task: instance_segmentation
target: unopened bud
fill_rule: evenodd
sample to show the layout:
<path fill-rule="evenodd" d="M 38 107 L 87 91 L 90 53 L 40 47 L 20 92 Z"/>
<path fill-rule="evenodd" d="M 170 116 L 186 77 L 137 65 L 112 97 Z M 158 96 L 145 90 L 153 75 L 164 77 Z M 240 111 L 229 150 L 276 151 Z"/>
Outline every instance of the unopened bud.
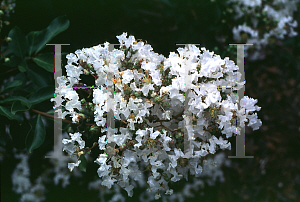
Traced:
<path fill-rule="evenodd" d="M 0 11 L 0 15 L 3 15 L 4 13 L 1 9 Z"/>
<path fill-rule="evenodd" d="M 91 131 L 89 132 L 96 133 L 100 130 L 99 129 L 98 126 L 94 125 L 92 126 L 91 126 L 89 130 Z"/>
<path fill-rule="evenodd" d="M 135 93 L 134 91 L 134 96 L 139 97 L 141 96 L 141 91 L 136 91 Z"/>
<path fill-rule="evenodd" d="M 5 61 L 6 63 L 10 61 L 10 58 L 5 58 Z"/>
<path fill-rule="evenodd" d="M 85 75 L 89 75 L 90 74 L 88 70 L 84 69 L 83 74 Z"/>
<path fill-rule="evenodd" d="M 154 100 L 154 102 L 158 103 L 162 101 L 162 97 L 155 97 Z"/>
<path fill-rule="evenodd" d="M 5 42 L 9 42 L 13 40 L 9 37 L 8 36 L 5 40 L 7 41 Z"/>
<path fill-rule="evenodd" d="M 68 134 L 69 133 L 72 131 L 72 127 L 70 125 L 67 130 Z"/>
<path fill-rule="evenodd" d="M 86 117 L 84 114 L 80 113 L 77 114 L 79 120 L 83 120 L 87 118 Z"/>
<path fill-rule="evenodd" d="M 9 25 L 11 23 L 8 21 L 4 21 L 4 24 Z"/>

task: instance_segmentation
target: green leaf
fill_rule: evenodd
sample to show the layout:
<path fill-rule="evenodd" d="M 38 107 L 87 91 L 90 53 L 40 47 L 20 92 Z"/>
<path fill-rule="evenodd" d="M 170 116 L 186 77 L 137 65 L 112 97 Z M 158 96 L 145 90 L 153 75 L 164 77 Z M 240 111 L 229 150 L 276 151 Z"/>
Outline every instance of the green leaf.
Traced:
<path fill-rule="evenodd" d="M 8 36 L 9 37 L 13 40 L 9 42 L 8 43 L 9 49 L 12 50 L 12 51 L 14 54 L 22 59 L 24 58 L 28 51 L 28 44 L 27 40 L 25 36 L 19 27 L 15 26 L 9 33 Z"/>
<path fill-rule="evenodd" d="M 24 102 L 22 102 L 19 100 L 18 100 L 14 102 L 11 108 L 11 112 L 14 116 L 16 113 L 16 112 L 21 111 L 28 111 L 30 109 L 31 105 L 31 103 L 29 106 L 24 104 Z"/>
<path fill-rule="evenodd" d="M 10 82 L 4 84 L 4 88 L 2 92 L 0 93 L 3 94 L 7 92 L 10 91 L 19 86 L 22 85 L 22 81 L 20 80 L 14 80 Z"/>
<path fill-rule="evenodd" d="M 26 61 L 22 61 L 18 66 L 18 67 L 20 71 L 21 72 L 25 72 L 28 68 Z"/>
<path fill-rule="evenodd" d="M 45 113 L 47 113 L 54 116 L 54 109 L 50 109 L 50 110 Z M 70 125 L 69 123 L 68 125 Z"/>
<path fill-rule="evenodd" d="M 11 54 L 12 54 L 12 52 L 9 48 L 8 45 L 2 44 L 1 45 L 1 53 L 4 54 L 2 55 L 6 57 L 7 56 Z M 3 59 L 2 57 L 1 59 Z"/>
<path fill-rule="evenodd" d="M 79 168 L 81 171 L 86 172 L 86 166 L 87 162 L 85 156 L 83 155 L 81 155 L 79 159 L 80 161 L 81 159 L 80 165 L 79 163 Z"/>
<path fill-rule="evenodd" d="M 29 108 L 31 107 L 31 103 L 24 97 L 20 96 L 13 96 L 9 97 L 5 99 L 0 101 L 0 103 L 8 103 L 18 101 L 22 102 L 22 104 Z"/>
<path fill-rule="evenodd" d="M 24 120 L 22 115 L 18 114 L 15 114 L 15 115 L 11 113 L 9 109 L 6 107 L 0 106 L 0 115 L 6 116 L 8 119 L 13 120 L 19 120 L 17 121 L 22 122 Z"/>
<path fill-rule="evenodd" d="M 43 123 L 40 115 L 37 115 L 32 126 L 32 130 L 29 133 L 26 138 L 26 147 L 27 149 L 30 153 L 35 149 L 39 148 L 43 143 L 45 139 L 46 132 L 45 127 Z"/>
<path fill-rule="evenodd" d="M 37 86 L 40 87 L 45 87 L 51 85 L 52 85 L 53 78 L 51 78 L 51 74 L 43 69 L 33 64 L 31 64 L 27 70 L 26 72 L 29 79 L 30 80 Z"/>
<path fill-rule="evenodd" d="M 36 54 L 44 48 L 49 41 L 57 35 L 65 30 L 69 27 L 69 20 L 67 20 L 66 16 L 61 16 L 54 19 L 47 28 L 41 31 L 33 31 L 29 33 L 26 37 L 28 41 L 29 47 L 29 55 L 31 56 L 33 53 Z"/>
<path fill-rule="evenodd" d="M 34 58 L 33 59 L 34 62 L 39 66 L 43 68 L 49 72 L 53 73 L 54 71 L 54 53 L 43 53 L 39 55 Z"/>
<path fill-rule="evenodd" d="M 54 87 L 50 86 L 47 86 L 39 89 L 34 93 L 30 96 L 29 101 L 32 105 L 34 105 L 42 102 L 46 100 L 51 100 L 49 99 L 54 98 Z"/>

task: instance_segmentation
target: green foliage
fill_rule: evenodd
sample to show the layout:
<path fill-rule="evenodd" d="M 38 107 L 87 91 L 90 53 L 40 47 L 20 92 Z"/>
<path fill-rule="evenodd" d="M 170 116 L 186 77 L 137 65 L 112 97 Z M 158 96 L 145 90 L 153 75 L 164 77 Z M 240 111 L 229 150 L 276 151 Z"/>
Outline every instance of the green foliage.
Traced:
<path fill-rule="evenodd" d="M 46 74 L 45 70 L 42 69 L 34 65 L 31 65 L 27 70 L 27 72 L 26 72 L 29 79 L 30 80 L 37 86 L 40 87 L 45 87 L 49 85 L 51 85 L 52 81 L 51 77 L 53 77 L 49 74 Z"/>
<path fill-rule="evenodd" d="M 87 162 L 85 156 L 83 155 L 81 155 L 79 159 L 81 161 L 79 165 L 79 169 L 84 172 L 86 172 L 86 166 Z"/>
<path fill-rule="evenodd" d="M 48 100 L 54 97 L 53 91 L 53 87 L 51 86 L 45 86 L 47 87 L 43 87 L 39 89 L 30 96 L 29 101 L 32 105 L 35 105 L 40 103 L 46 100 Z"/>
<path fill-rule="evenodd" d="M 18 67 L 21 73 L 22 72 L 26 72 L 27 68 L 28 70 L 28 66 L 26 62 L 27 61 L 23 61 L 19 63 Z"/>
<path fill-rule="evenodd" d="M 41 31 L 33 31 L 29 33 L 26 37 L 27 40 L 30 47 L 29 48 L 29 53 L 30 57 L 33 53 L 36 54 L 44 48 L 45 48 L 45 44 L 47 43 L 53 38 L 60 33 L 66 30 L 69 26 L 69 20 L 67 20 L 66 16 L 62 16 L 53 20 L 47 28 Z"/>
<path fill-rule="evenodd" d="M 30 124 L 32 127 L 27 136 L 26 141 L 26 147 L 30 153 L 35 149 L 39 148 L 43 143 L 45 139 L 46 133 L 45 127 L 43 123 L 40 115 L 36 115 L 38 116 L 33 120 L 31 120 L 31 124 Z"/>
<path fill-rule="evenodd" d="M 19 27 L 15 27 L 9 32 L 8 36 L 13 39 L 12 41 L 8 42 L 9 49 L 17 56 L 22 59 L 24 58 L 28 51 L 28 43 L 25 37 L 25 36 Z"/>
<path fill-rule="evenodd" d="M 45 140 L 46 134 L 46 130 L 39 113 L 35 118 L 26 119 L 23 113 L 40 106 L 43 106 L 43 110 L 47 111 L 53 116 L 54 111 L 49 110 L 51 106 L 46 104 L 50 99 L 54 97 L 54 89 L 55 89 L 53 77 L 54 67 L 54 52 L 41 53 L 40 51 L 46 47 L 46 43 L 50 42 L 54 37 L 65 30 L 69 27 L 69 22 L 65 15 L 54 19 L 48 27 L 40 31 L 32 31 L 26 36 L 18 26 L 10 30 L 8 35 L 12 40 L 6 44 L 1 44 L 1 53 L 7 58 L 9 58 L 9 62 L 4 63 L 1 57 L 1 62 L 4 66 L 20 71 L 14 77 L 13 81 L 4 82 L 4 87 L 0 92 L 0 115 L 3 119 L 4 123 L 9 125 L 12 142 L 14 146 L 19 149 L 27 148 L 30 153 L 41 146 Z M 0 143 L 1 146 L 5 146 L 10 139 L 5 137 L 6 132 L 1 130 Z M 42 114 L 44 112 L 38 109 Z M 66 56 L 66 53 L 61 54 Z M 36 114 L 31 114 L 32 117 Z"/>
<path fill-rule="evenodd" d="M 39 66 L 52 73 L 54 72 L 54 60 L 53 53 L 44 53 L 39 55 L 34 58 L 33 59 L 34 62 Z"/>
<path fill-rule="evenodd" d="M 2 115 L 6 117 L 10 120 L 15 120 L 13 119 L 20 121 L 18 122 L 22 122 L 24 120 L 22 116 L 23 115 L 17 114 L 12 114 L 9 108 L 7 107 L 1 106 L 0 104 L 0 115 Z"/>
<path fill-rule="evenodd" d="M 5 84 L 4 85 L 4 89 L 0 93 L 3 94 L 11 90 L 12 90 L 17 87 L 21 85 L 22 85 L 22 81 L 18 80 L 14 80 Z"/>

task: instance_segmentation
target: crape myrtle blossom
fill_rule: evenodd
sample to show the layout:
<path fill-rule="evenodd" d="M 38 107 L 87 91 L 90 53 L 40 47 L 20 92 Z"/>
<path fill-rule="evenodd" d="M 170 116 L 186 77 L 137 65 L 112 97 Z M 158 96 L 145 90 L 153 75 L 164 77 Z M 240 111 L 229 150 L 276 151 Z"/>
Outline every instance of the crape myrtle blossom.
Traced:
<path fill-rule="evenodd" d="M 43 201 L 46 199 L 45 194 L 47 191 L 47 184 L 52 181 L 57 186 L 61 185 L 65 189 L 70 183 L 70 179 L 76 176 L 76 180 L 83 176 L 79 169 L 75 169 L 70 173 L 65 165 L 71 159 L 65 158 L 50 158 L 49 160 L 54 167 L 50 167 L 37 178 L 34 183 L 28 183 L 29 178 L 31 178 L 29 160 L 31 154 L 27 152 L 20 154 L 15 154 L 16 158 L 21 160 L 19 164 L 18 163 L 12 174 L 12 180 L 14 191 L 20 195 L 20 201 Z M 209 156 L 204 164 L 200 175 L 195 178 L 190 179 L 181 187 L 176 186 L 176 189 L 180 188 L 181 192 L 173 192 L 172 188 L 164 193 L 166 194 L 161 194 L 162 201 L 174 201 L 176 197 L 183 201 L 196 196 L 190 191 L 195 191 L 199 193 L 204 187 L 205 182 L 210 186 L 214 185 L 216 181 L 224 181 L 224 177 L 221 168 L 222 165 L 229 166 L 230 162 L 223 153 L 219 153 L 212 158 Z M 98 190 L 101 201 L 125 201 L 126 197 L 121 193 L 121 188 L 116 184 L 112 185 L 111 189 L 100 184 L 104 181 L 99 178 L 97 180 L 89 182 L 88 189 L 93 189 Z M 135 188 L 144 188 L 147 180 L 140 170 L 139 172 L 134 175 L 129 175 L 130 178 L 140 177 L 136 184 L 134 180 L 132 184 Z M 139 194 L 140 201 L 151 201 L 155 200 L 155 195 L 146 190 Z M 46 156 L 53 156 L 53 151 L 49 151 Z M 67 133 L 63 133 L 64 138 L 68 137 Z M 54 178 L 49 175 L 49 173 L 54 174 Z M 200 159 L 192 159 L 196 162 Z M 132 169 L 136 171 L 140 169 Z M 111 158 L 114 162 L 114 157 Z M 30 181 L 33 182 L 32 178 Z"/>
<path fill-rule="evenodd" d="M 43 172 L 37 178 L 33 180 L 31 175 L 32 173 L 30 169 L 30 159 L 33 154 L 26 151 L 18 151 L 15 148 L 13 151 L 15 159 L 20 159 L 20 161 L 15 168 L 12 173 L 12 185 L 14 193 L 20 194 L 19 200 L 20 202 L 33 201 L 40 202 L 46 200 L 47 184 L 52 181 L 54 185 L 59 185 L 60 183 L 63 189 L 70 184 L 70 179 L 71 175 L 77 177 L 82 177 L 82 173 L 78 170 L 75 169 L 71 174 L 69 170 L 65 164 L 71 160 L 68 158 L 49 158 L 49 162 L 54 165 L 53 167 L 49 167 Z M 49 151 L 46 155 L 53 156 L 53 151 Z M 68 137 L 67 133 L 62 133 L 63 137 Z M 33 166 L 36 167 L 36 165 Z"/>
<path fill-rule="evenodd" d="M 253 44 L 253 46 L 245 46 L 245 57 L 247 57 L 251 60 L 260 60 L 265 58 L 265 54 L 264 49 L 268 44 L 273 43 L 272 40 L 275 39 L 280 40 L 285 38 L 286 36 L 291 37 L 297 36 L 298 33 L 294 30 L 298 25 L 297 21 L 293 17 L 294 12 L 296 11 L 299 4 L 299 0 L 276 0 L 272 1 L 262 0 L 247 0 L 243 1 L 237 0 L 229 0 L 225 2 L 229 5 L 227 11 L 231 13 L 233 12 L 233 18 L 237 21 L 243 23 L 235 26 L 232 29 L 233 37 L 236 42 L 241 42 L 249 44 Z M 255 51 L 249 52 L 250 47 Z"/>
<path fill-rule="evenodd" d="M 69 54 L 68 59 L 69 68 L 75 68 L 75 72 L 67 72 L 67 77 L 61 77 L 62 84 L 56 92 L 60 98 L 51 99 L 57 103 L 54 108 L 58 108 L 62 103 L 62 97 L 68 101 L 65 106 L 71 116 L 76 116 L 80 112 L 94 122 L 93 127 L 99 128 L 97 145 L 101 152 L 95 162 L 100 166 L 97 172 L 102 181 L 101 185 L 111 188 L 115 183 L 126 190 L 129 196 L 133 195 L 133 184 L 141 179 L 141 167 L 149 173 L 147 182 L 149 186 L 148 190 L 156 194 L 155 200 L 161 197 L 162 192 L 171 194 L 172 190 L 168 186 L 169 181 L 177 182 L 183 178 L 188 179 L 188 173 L 198 176 L 203 172 L 202 158 L 210 154 L 216 154 L 219 149 L 231 149 L 231 144 L 225 139 L 234 135 L 240 135 L 241 127 L 249 120 L 249 125 L 255 130 L 259 128 L 262 123 L 253 112 L 261 109 L 254 105 L 257 101 L 246 96 L 240 100 L 240 109 L 238 109 L 238 100 L 235 94 L 222 86 L 231 86 L 234 91 L 242 88 L 246 81 L 241 81 L 241 74 L 235 71 L 239 67 L 227 58 L 223 59 L 204 48 L 200 49 L 193 45 L 188 49 L 178 48 L 179 54 L 171 52 L 168 58 L 153 52 L 151 46 L 135 42 L 133 35 L 126 39 L 127 33 L 117 37 L 120 43 L 120 50 L 108 51 L 108 43 L 94 47 L 76 51 L 76 57 Z M 76 90 L 71 90 L 71 86 L 80 79 L 76 73 L 76 64 L 89 72 L 95 79 L 95 88 L 91 91 L 92 95 L 89 102 L 84 99 L 79 100 Z M 71 155 L 75 155 L 79 157 L 86 152 L 85 143 L 81 138 L 82 132 L 70 134 L 71 139 L 63 139 L 64 149 Z M 115 120 L 121 121 L 121 127 L 113 129 L 105 127 L 107 123 L 108 103 L 112 108 Z M 116 145 L 114 156 L 107 155 L 114 149 L 107 145 L 108 138 L 105 134 L 109 130 Z M 188 103 L 191 116 L 187 116 L 184 112 L 185 93 L 188 89 L 190 99 Z M 186 128 L 190 147 L 186 152 L 183 148 L 184 137 L 184 128 Z M 107 88 L 110 82 L 114 84 L 114 99 L 108 99 L 110 92 Z M 186 68 L 189 68 L 190 85 L 185 85 Z M 114 77 L 111 81 L 107 80 L 108 69 L 112 69 Z M 71 171 L 80 164 L 79 159 L 76 163 L 68 164 Z M 85 106 L 82 111 L 81 104 Z"/>

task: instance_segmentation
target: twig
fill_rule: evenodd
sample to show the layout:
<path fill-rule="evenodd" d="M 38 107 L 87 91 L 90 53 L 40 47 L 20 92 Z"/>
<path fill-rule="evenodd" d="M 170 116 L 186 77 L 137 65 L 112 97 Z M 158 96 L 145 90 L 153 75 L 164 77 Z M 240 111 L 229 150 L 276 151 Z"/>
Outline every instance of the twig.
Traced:
<path fill-rule="evenodd" d="M 3 75 L 15 70 L 19 69 L 17 68 L 13 68 L 7 71 L 0 75 Z"/>
<path fill-rule="evenodd" d="M 61 120 L 66 123 L 79 125 L 81 123 L 74 123 L 71 121 L 70 120 L 57 118 L 45 112 L 43 112 L 33 109 L 30 110 L 33 112 L 39 114 L 46 117 L 58 120 Z M 87 124 L 87 123 L 85 124 L 91 126 L 95 124 Z"/>

